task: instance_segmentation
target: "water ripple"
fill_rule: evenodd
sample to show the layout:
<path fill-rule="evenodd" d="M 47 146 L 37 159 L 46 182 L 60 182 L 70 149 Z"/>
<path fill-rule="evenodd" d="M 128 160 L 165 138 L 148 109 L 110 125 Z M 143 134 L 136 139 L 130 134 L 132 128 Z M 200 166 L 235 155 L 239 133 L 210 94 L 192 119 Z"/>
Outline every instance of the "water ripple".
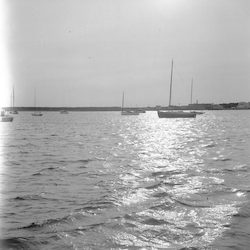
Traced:
<path fill-rule="evenodd" d="M 0 136 L 4 142 L 1 152 L 3 159 L 1 201 L 1 218 L 5 225 L 1 224 L 1 243 L 4 249 L 160 249 L 205 249 L 214 250 L 234 248 L 247 250 L 249 245 L 249 224 L 250 206 L 249 202 L 250 160 L 248 150 L 250 146 L 249 111 L 209 111 L 195 119 L 158 119 L 156 112 L 148 112 L 137 117 L 123 117 L 117 112 L 72 112 L 66 117 L 54 112 L 47 112 L 40 122 L 23 111 L 11 126 L 4 126 Z"/>

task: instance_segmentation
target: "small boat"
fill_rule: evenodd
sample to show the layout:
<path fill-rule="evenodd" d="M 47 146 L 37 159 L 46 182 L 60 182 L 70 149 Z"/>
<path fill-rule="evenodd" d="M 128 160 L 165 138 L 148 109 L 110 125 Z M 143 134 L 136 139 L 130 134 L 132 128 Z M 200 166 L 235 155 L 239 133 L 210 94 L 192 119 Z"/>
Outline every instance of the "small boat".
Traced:
<path fill-rule="evenodd" d="M 139 115 L 139 112 L 136 110 L 124 110 L 124 93 L 123 91 L 122 102 L 122 108 L 121 115 L 125 115 L 127 116 L 130 115 L 128 116 L 133 115 Z"/>
<path fill-rule="evenodd" d="M 138 112 L 141 113 L 146 113 L 146 110 L 142 109 L 139 109 Z"/>
<path fill-rule="evenodd" d="M 60 113 L 63 114 L 68 114 L 68 111 L 66 110 L 60 110 Z"/>
<path fill-rule="evenodd" d="M 191 111 L 189 112 L 197 115 L 205 114 L 203 113 L 205 112 L 198 111 Z M 191 97 L 190 104 L 192 104 L 192 100 L 193 86 L 193 80 L 192 78 L 191 91 Z"/>
<path fill-rule="evenodd" d="M 161 118 L 195 118 L 197 114 L 189 112 L 177 111 L 158 111 L 158 117 Z"/>
<path fill-rule="evenodd" d="M 196 114 L 194 113 L 179 111 L 167 110 L 169 111 L 162 111 L 158 110 L 157 113 L 159 118 L 195 118 L 196 116 Z M 170 85 L 170 89 L 169 104 L 169 108 L 171 107 L 171 103 L 172 89 L 172 85 L 173 67 L 173 59 L 172 61 L 171 72 Z"/>
<path fill-rule="evenodd" d="M 139 115 L 139 112 L 138 112 L 134 110 L 125 110 L 121 112 L 121 115 Z"/>
<path fill-rule="evenodd" d="M 14 110 L 13 111 L 9 111 L 10 114 L 18 114 L 18 111 Z"/>
<path fill-rule="evenodd" d="M 195 113 L 193 114 L 200 115 L 205 113 L 206 112 L 196 111 L 192 111 L 189 113 Z"/>
<path fill-rule="evenodd" d="M 34 101 L 35 111 L 36 112 L 32 113 L 32 116 L 42 116 L 43 114 L 39 111 L 36 110 L 36 89 L 35 87 Z"/>
<path fill-rule="evenodd" d="M 35 113 L 32 113 L 32 116 L 42 116 L 43 114 L 39 111 L 35 111 Z"/>
<path fill-rule="evenodd" d="M 13 87 L 13 93 L 11 98 L 12 108 L 14 110 L 9 111 L 9 114 L 18 114 L 18 112 L 19 111 L 15 110 L 14 106 L 15 108 L 15 102 L 14 89 L 14 85 Z"/>
<path fill-rule="evenodd" d="M 4 110 L 1 110 L 0 113 L 0 122 L 12 122 L 14 118 L 14 117 L 9 114 L 9 113 Z"/>

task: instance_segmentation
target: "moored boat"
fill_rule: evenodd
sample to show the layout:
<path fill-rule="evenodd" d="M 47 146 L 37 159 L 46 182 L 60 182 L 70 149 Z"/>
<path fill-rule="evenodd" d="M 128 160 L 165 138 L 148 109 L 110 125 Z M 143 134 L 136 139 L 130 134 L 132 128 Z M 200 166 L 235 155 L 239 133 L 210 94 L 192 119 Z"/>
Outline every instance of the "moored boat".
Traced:
<path fill-rule="evenodd" d="M 180 111 L 176 111 L 172 110 L 164 111 L 158 110 L 157 113 L 159 118 L 195 118 L 197 114 L 193 113 Z M 172 86 L 173 68 L 173 59 L 172 61 L 171 70 L 170 87 L 169 104 L 169 109 L 171 106 L 171 102 L 172 90 Z"/>
<path fill-rule="evenodd" d="M 63 114 L 68 114 L 68 111 L 66 110 L 60 110 L 60 113 Z"/>
<path fill-rule="evenodd" d="M 14 117 L 9 114 L 9 113 L 4 110 L 1 110 L 0 113 L 0 122 L 12 122 L 14 118 Z"/>
<path fill-rule="evenodd" d="M 135 110 L 125 110 L 121 112 L 121 115 L 139 115 L 139 112 Z"/>
<path fill-rule="evenodd" d="M 158 117 L 161 118 L 195 118 L 197 114 L 189 112 L 177 111 L 158 111 Z"/>
<path fill-rule="evenodd" d="M 142 109 L 139 109 L 138 112 L 141 113 L 146 113 L 146 110 Z"/>
<path fill-rule="evenodd" d="M 204 113 L 206 112 L 196 111 L 193 111 L 189 112 L 197 115 L 205 114 Z"/>
<path fill-rule="evenodd" d="M 121 115 L 124 115 L 128 116 L 133 115 L 139 115 L 139 112 L 136 110 L 124 110 L 124 93 L 123 91 L 122 102 L 122 108 Z"/>
<path fill-rule="evenodd" d="M 191 111 L 189 112 L 197 115 L 205 114 L 203 113 L 205 112 L 198 111 Z M 192 100 L 193 88 L 193 80 L 192 78 L 191 89 L 191 97 L 190 104 L 192 104 Z"/>
<path fill-rule="evenodd" d="M 42 116 L 43 114 L 39 111 L 37 111 L 36 104 L 36 89 L 35 87 L 34 100 L 35 112 L 31 114 L 33 115 L 31 116 Z"/>
<path fill-rule="evenodd" d="M 39 111 L 35 111 L 35 113 L 32 113 L 32 116 L 42 116 L 43 114 Z"/>
<path fill-rule="evenodd" d="M 18 111 L 14 110 L 13 111 L 9 111 L 10 114 L 18 114 Z"/>
<path fill-rule="evenodd" d="M 8 114 L 18 114 L 18 112 L 19 111 L 15 110 L 15 98 L 14 89 L 14 85 L 13 87 L 13 91 L 11 100 L 12 104 L 12 110 L 8 112 L 10 113 Z"/>

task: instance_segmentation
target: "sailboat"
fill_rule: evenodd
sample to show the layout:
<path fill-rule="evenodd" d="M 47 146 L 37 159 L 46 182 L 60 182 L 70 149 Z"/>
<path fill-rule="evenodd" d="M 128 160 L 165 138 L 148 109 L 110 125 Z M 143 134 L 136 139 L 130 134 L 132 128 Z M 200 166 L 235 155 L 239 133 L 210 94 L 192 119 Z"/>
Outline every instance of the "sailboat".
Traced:
<path fill-rule="evenodd" d="M 39 111 L 36 110 L 36 89 L 35 87 L 34 101 L 35 111 L 36 112 L 32 113 L 32 116 L 42 116 L 43 114 Z"/>
<path fill-rule="evenodd" d="M 68 114 L 68 111 L 66 110 L 60 110 L 60 114 Z"/>
<path fill-rule="evenodd" d="M 124 110 L 124 93 L 123 91 L 122 102 L 122 108 L 121 115 L 139 115 L 139 112 L 136 110 Z"/>
<path fill-rule="evenodd" d="M 192 104 L 192 100 L 193 86 L 193 80 L 192 78 L 191 91 L 191 97 L 190 104 Z M 204 114 L 204 112 L 198 111 L 191 111 L 191 113 L 196 113 L 194 114 L 199 115 Z"/>
<path fill-rule="evenodd" d="M 195 113 L 179 111 L 175 111 L 171 110 L 167 111 L 162 111 L 158 110 L 158 117 L 161 118 L 195 118 L 196 116 L 196 114 Z M 172 86 L 173 70 L 173 59 L 172 61 L 171 70 L 170 87 L 169 105 L 169 110 L 171 106 Z"/>
<path fill-rule="evenodd" d="M 12 110 L 8 113 L 13 114 L 18 114 L 18 111 L 14 109 L 15 103 L 14 86 L 13 85 L 13 93 L 11 98 Z"/>
<path fill-rule="evenodd" d="M 10 113 L 4 110 L 0 110 L 0 122 L 12 122 L 14 118 L 14 117 L 9 114 Z"/>

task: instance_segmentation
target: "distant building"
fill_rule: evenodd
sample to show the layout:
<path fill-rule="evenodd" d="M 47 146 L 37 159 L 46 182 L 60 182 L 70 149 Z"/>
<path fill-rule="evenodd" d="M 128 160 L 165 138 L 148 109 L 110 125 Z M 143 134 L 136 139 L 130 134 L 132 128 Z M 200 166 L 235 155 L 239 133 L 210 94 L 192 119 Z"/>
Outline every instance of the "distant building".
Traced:
<path fill-rule="evenodd" d="M 200 104 L 196 103 L 194 104 L 190 104 L 188 105 L 188 109 L 193 110 L 219 110 L 223 109 L 223 106 L 218 104 L 208 103 L 202 103 Z"/>
<path fill-rule="evenodd" d="M 188 105 L 188 109 L 193 110 L 202 110 L 213 109 L 211 108 L 213 104 L 207 103 L 208 104 L 204 103 L 193 103 L 195 104 L 190 104 Z"/>
<path fill-rule="evenodd" d="M 239 102 L 237 106 L 236 107 L 236 108 L 243 109 L 250 109 L 250 104 L 247 102 Z"/>
<path fill-rule="evenodd" d="M 235 109 L 238 104 L 239 103 L 223 103 L 219 105 L 223 106 L 224 109 Z"/>
<path fill-rule="evenodd" d="M 218 104 L 214 104 L 216 105 L 212 105 L 212 109 L 215 110 L 219 110 L 223 109 L 223 106 Z"/>

